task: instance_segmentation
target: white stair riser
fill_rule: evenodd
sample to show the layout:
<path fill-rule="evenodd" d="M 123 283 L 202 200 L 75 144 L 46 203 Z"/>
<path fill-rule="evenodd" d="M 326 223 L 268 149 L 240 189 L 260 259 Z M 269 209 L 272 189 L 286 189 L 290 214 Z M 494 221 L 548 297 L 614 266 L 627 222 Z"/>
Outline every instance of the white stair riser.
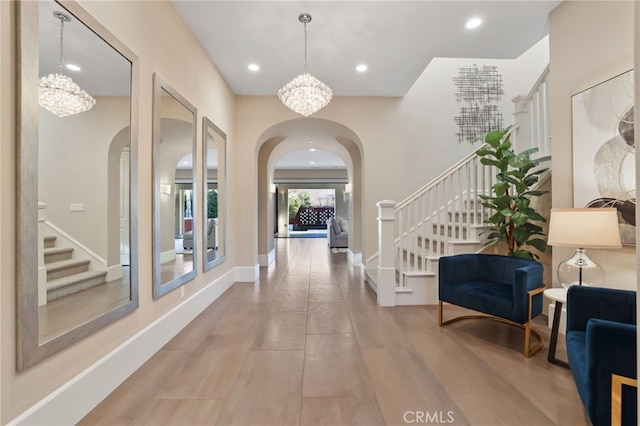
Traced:
<path fill-rule="evenodd" d="M 438 281 L 437 276 L 418 276 L 404 275 L 405 285 L 404 289 L 396 292 L 396 306 L 419 305 L 434 305 L 438 304 Z M 411 292 L 404 290 L 409 288 Z"/>

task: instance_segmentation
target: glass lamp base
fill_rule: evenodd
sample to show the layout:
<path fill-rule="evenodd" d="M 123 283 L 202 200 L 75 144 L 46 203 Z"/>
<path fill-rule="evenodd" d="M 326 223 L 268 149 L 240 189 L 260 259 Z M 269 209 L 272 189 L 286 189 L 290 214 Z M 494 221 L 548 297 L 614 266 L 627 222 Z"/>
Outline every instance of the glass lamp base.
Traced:
<path fill-rule="evenodd" d="M 573 285 L 603 286 L 605 278 L 604 269 L 588 257 L 585 249 L 578 248 L 573 257 L 560 263 L 557 273 L 562 286 L 566 288 Z"/>

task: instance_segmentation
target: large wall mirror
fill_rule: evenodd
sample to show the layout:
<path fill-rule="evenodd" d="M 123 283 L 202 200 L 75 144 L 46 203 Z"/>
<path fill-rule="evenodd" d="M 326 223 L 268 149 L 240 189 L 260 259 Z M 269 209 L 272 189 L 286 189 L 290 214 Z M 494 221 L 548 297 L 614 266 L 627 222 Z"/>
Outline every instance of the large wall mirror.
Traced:
<path fill-rule="evenodd" d="M 196 276 L 197 247 L 200 239 L 195 195 L 196 121 L 197 113 L 196 108 L 168 84 L 158 75 L 154 73 L 154 145 L 153 149 L 154 207 L 153 253 L 154 265 L 154 299 L 182 285 Z"/>
<path fill-rule="evenodd" d="M 16 237 L 17 259 L 17 369 L 21 371 L 122 317 L 138 307 L 137 234 L 135 218 L 137 206 L 137 136 L 133 94 L 137 83 L 137 57 L 74 2 L 36 1 L 19 2 L 19 111 L 17 161 L 17 222 Z M 69 97 L 64 89 L 75 83 L 82 91 L 80 97 Z"/>
<path fill-rule="evenodd" d="M 203 117 L 203 148 L 204 196 L 203 217 L 206 218 L 203 227 L 202 247 L 205 254 L 203 269 L 206 271 L 225 261 L 226 252 L 225 247 L 226 236 L 225 215 L 226 205 L 225 198 L 226 182 L 225 177 L 226 161 L 226 134 L 211 122 L 208 118 Z"/>

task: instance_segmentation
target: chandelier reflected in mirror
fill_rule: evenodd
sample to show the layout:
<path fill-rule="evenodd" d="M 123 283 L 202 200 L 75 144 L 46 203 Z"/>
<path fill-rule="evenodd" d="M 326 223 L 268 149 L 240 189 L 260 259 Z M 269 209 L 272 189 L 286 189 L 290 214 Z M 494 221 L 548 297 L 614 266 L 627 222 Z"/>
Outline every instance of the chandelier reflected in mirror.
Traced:
<path fill-rule="evenodd" d="M 304 24 L 304 73 L 295 78 L 284 86 L 278 92 L 278 96 L 284 105 L 296 112 L 306 117 L 316 112 L 327 105 L 330 101 L 333 95 L 332 91 L 329 87 L 307 72 L 307 24 L 312 20 L 311 15 L 307 14 L 301 14 L 298 18 L 300 22 Z"/>
<path fill-rule="evenodd" d="M 41 78 L 39 82 L 39 105 L 51 112 L 58 117 L 63 117 L 83 112 L 92 108 L 96 102 L 88 93 L 83 90 L 68 76 L 62 74 L 63 60 L 63 38 L 64 22 L 69 22 L 71 18 L 67 15 L 57 11 L 52 13 L 60 22 L 60 35 L 59 64 L 58 73 L 50 74 Z"/>

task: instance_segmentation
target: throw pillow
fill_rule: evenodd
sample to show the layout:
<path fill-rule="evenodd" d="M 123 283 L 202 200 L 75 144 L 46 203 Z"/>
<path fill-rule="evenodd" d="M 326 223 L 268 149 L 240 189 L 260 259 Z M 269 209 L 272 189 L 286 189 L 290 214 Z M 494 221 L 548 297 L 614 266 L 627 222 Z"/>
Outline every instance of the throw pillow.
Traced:
<path fill-rule="evenodd" d="M 348 221 L 342 218 L 343 217 L 338 217 L 338 221 L 341 231 L 346 232 L 348 231 Z"/>
<path fill-rule="evenodd" d="M 332 220 L 331 218 L 331 225 L 335 234 L 339 234 L 341 233 L 341 229 L 338 222 L 334 217 Z"/>

